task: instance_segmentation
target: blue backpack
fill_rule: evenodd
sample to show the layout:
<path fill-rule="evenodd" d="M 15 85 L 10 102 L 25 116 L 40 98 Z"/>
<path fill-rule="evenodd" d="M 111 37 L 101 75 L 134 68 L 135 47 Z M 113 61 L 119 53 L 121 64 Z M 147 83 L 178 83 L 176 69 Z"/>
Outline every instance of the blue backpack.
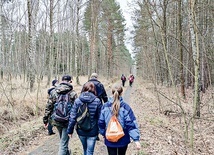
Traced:
<path fill-rule="evenodd" d="M 63 123 L 67 123 L 69 121 L 69 117 L 71 110 L 72 105 L 71 103 L 70 96 L 70 92 L 66 93 L 68 94 L 59 94 L 59 95 L 55 104 L 54 105 L 53 113 L 52 115 L 52 119 L 56 121 L 56 122 Z"/>

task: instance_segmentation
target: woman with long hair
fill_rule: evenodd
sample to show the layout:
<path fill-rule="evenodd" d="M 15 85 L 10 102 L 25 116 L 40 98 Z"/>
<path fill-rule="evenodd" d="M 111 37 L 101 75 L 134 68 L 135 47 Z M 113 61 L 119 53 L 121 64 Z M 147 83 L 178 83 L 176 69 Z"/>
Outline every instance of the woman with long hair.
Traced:
<path fill-rule="evenodd" d="M 125 155 L 128 145 L 130 143 L 130 139 L 131 137 L 136 144 L 137 149 L 140 149 L 141 147 L 139 140 L 140 140 L 140 134 L 137 123 L 136 118 L 131 108 L 128 104 L 123 101 L 122 95 L 123 89 L 121 85 L 117 84 L 114 84 L 112 88 L 112 93 L 113 97 L 107 102 L 103 105 L 98 123 L 100 134 L 104 136 L 105 140 L 105 145 L 107 146 L 108 154 L 109 155 Z M 125 135 L 120 139 L 116 142 L 112 142 L 108 140 L 105 136 L 106 131 L 108 124 L 110 120 L 112 115 L 115 115 L 123 129 Z"/>
<path fill-rule="evenodd" d="M 87 82 L 83 87 L 83 88 L 79 97 L 75 101 L 70 114 L 69 123 L 67 131 L 70 138 L 72 137 L 73 132 L 75 125 L 76 125 L 76 131 L 82 144 L 83 148 L 84 155 L 93 155 L 94 151 L 94 149 L 97 137 L 99 133 L 98 130 L 98 121 L 102 105 L 101 101 L 100 100 L 96 95 L 96 92 L 94 84 L 91 82 Z M 91 128 L 86 130 L 75 124 L 77 123 L 77 119 L 79 112 L 80 108 L 84 105 L 82 104 L 86 104 L 86 106 L 87 106 L 90 118 L 90 124 Z"/>

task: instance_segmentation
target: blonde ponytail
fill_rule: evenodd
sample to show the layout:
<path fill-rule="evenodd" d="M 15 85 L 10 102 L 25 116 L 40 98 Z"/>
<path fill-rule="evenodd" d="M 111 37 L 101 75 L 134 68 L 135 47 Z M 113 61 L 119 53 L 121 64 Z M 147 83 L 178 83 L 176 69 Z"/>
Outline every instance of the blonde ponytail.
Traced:
<path fill-rule="evenodd" d="M 112 105 L 112 109 L 113 115 L 116 115 L 114 116 L 118 117 L 120 106 L 120 100 L 119 99 L 121 95 L 123 90 L 122 87 L 123 86 L 118 85 L 114 85 L 112 88 L 112 92 L 114 100 Z"/>

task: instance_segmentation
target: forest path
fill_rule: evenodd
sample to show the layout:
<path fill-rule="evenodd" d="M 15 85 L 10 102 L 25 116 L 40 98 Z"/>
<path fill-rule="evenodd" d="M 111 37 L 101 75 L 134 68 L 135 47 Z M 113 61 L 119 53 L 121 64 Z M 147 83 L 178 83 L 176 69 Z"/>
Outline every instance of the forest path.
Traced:
<path fill-rule="evenodd" d="M 59 136 L 57 131 L 55 131 L 56 133 L 55 135 L 49 136 L 44 136 L 44 138 L 39 140 L 41 145 L 39 145 L 36 149 L 35 147 L 28 153 L 26 154 L 31 155 L 56 155 L 58 151 L 59 143 Z M 81 155 L 82 153 L 82 146 L 80 141 L 76 133 L 77 132 L 74 132 L 73 137 L 70 139 L 69 144 L 69 149 L 71 149 L 72 155 Z M 107 154 L 107 150 L 105 144 L 104 145 L 104 140 L 101 135 L 99 135 L 100 139 L 100 141 L 97 141 L 95 147 L 94 154 Z M 134 87 L 129 87 L 128 84 L 128 82 L 126 82 L 126 87 L 125 85 L 123 97 L 125 101 L 125 102 L 130 103 L 130 98 L 133 96 L 131 95 L 134 89 L 135 85 L 132 86 Z M 107 92 L 110 97 L 110 95 L 111 91 L 109 89 Z M 120 82 L 119 80 L 118 83 Z M 131 150 L 130 152 L 132 152 Z"/>
<path fill-rule="evenodd" d="M 192 153 L 192 149 L 186 145 L 184 137 L 184 120 L 177 106 L 174 105 L 168 98 L 160 96 L 157 99 L 157 92 L 153 84 L 147 81 L 143 81 L 140 77 L 135 79 L 133 87 L 129 87 L 127 82 L 124 88 L 123 98 L 131 107 L 137 119 L 141 135 L 140 143 L 142 147 L 140 150 L 136 150 L 134 142 L 129 143 L 126 155 L 186 155 L 190 154 L 199 155 L 207 155 L 214 154 L 214 150 L 213 146 L 214 142 L 213 125 L 213 121 L 202 119 L 195 120 L 195 142 L 194 153 Z M 42 116 L 40 118 L 36 119 L 31 124 L 27 122 L 31 128 L 37 129 L 35 135 L 30 137 L 26 143 L 25 147 L 21 147 L 21 151 L 15 153 L 14 155 L 56 155 L 58 151 L 58 147 L 59 139 L 58 134 L 51 136 L 46 136 L 47 132 L 43 127 Z M 73 136 L 70 140 L 69 146 L 72 152 L 72 155 L 82 155 L 82 146 L 80 141 L 75 132 Z M 102 136 L 99 136 L 101 141 L 97 141 L 95 146 L 94 155 L 107 155 L 107 151 Z M 163 94 L 170 97 L 174 100 L 176 100 L 176 96 L 173 88 L 158 86 L 158 90 Z M 191 108 L 191 104 L 186 104 L 192 102 L 193 98 L 190 92 L 193 90 L 190 90 L 188 99 L 183 101 L 183 106 L 187 112 Z M 213 101 L 212 95 L 214 91 L 210 91 L 210 96 L 204 97 L 203 103 Z M 202 113 L 205 117 L 203 118 L 213 118 L 212 114 L 207 113 L 206 107 L 204 107 Z M 159 108 L 173 110 L 174 112 L 167 114 L 160 112 Z M 113 82 L 106 82 L 105 87 L 109 95 L 110 93 L 110 87 Z M 56 129 L 53 130 L 57 133 Z M 80 88 L 77 92 L 80 92 Z M 157 102 L 159 98 L 160 102 Z M 8 155 L 7 153 L 3 155 Z"/>

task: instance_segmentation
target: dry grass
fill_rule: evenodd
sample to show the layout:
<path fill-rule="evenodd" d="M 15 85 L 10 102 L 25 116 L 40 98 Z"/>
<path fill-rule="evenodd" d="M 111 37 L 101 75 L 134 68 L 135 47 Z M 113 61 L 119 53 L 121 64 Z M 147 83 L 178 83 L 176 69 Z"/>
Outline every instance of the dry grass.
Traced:
<path fill-rule="evenodd" d="M 187 89 L 186 92 L 187 97 L 184 99 L 179 95 L 180 103 L 184 110 L 183 114 L 181 110 L 177 105 L 179 100 L 178 99 L 173 88 L 166 87 L 162 86 L 158 86 L 158 90 L 162 95 L 159 94 L 160 100 L 161 114 L 159 111 L 159 104 L 157 98 L 157 94 L 154 90 L 154 85 L 140 81 L 139 80 L 139 84 L 135 91 L 135 97 L 133 102 L 137 104 L 138 106 L 134 111 L 138 113 L 139 125 L 141 126 L 142 140 L 143 149 L 142 154 L 167 155 L 187 155 L 191 154 L 196 155 L 205 155 L 214 154 L 214 148 L 213 150 L 214 140 L 214 132 L 213 128 L 214 114 L 214 107 L 213 88 L 211 87 L 207 90 L 206 94 L 201 94 L 201 115 L 200 119 L 194 119 L 194 135 L 193 139 L 194 143 L 193 149 L 191 149 L 190 144 L 190 131 L 191 127 L 189 123 L 192 119 L 193 113 L 193 89 Z M 188 138 L 185 142 L 184 133 L 185 129 L 184 114 L 185 114 L 188 127 Z M 143 105 L 140 109 L 139 105 Z M 168 113 L 164 112 L 168 111 Z"/>
<path fill-rule="evenodd" d="M 1 80 L 0 83 L 0 125 L 0 133 L 2 133 L 0 140 L 0 152 L 6 149 L 8 153 L 9 152 L 13 152 L 20 151 L 21 147 L 25 146 L 31 139 L 32 135 L 36 133 L 39 134 L 44 131 L 42 120 L 42 117 L 44 113 L 44 109 L 47 101 L 47 89 L 52 85 L 46 86 L 47 82 L 47 78 L 44 78 L 39 84 L 36 80 L 34 92 L 30 92 L 29 88 L 28 83 L 21 79 L 17 78 L 10 81 L 6 80 Z M 82 88 L 82 85 L 88 80 L 87 77 L 79 77 L 80 85 L 77 85 L 75 76 L 72 84 L 75 90 L 79 95 Z M 110 83 L 108 80 L 103 77 L 98 77 L 104 85 L 109 87 Z"/>

